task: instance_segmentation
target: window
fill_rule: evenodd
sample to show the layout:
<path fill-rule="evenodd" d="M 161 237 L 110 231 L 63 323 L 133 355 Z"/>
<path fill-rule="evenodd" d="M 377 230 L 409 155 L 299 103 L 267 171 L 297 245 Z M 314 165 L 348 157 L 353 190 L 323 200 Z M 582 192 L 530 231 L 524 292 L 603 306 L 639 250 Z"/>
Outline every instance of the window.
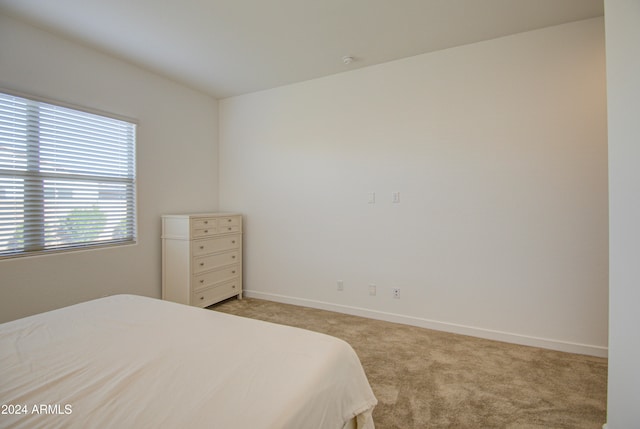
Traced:
<path fill-rule="evenodd" d="M 131 122 L 0 92 L 0 257 L 24 256 L 40 252 L 85 248 L 101 245 L 134 243 L 136 238 L 135 213 L 135 139 L 136 125 Z"/>

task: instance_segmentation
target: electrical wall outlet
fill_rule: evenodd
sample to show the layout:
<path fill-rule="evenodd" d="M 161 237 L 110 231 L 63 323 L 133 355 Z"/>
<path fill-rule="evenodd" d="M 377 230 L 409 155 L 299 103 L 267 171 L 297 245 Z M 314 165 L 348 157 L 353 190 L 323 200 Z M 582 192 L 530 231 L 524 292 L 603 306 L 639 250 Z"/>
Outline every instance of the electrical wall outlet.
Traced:
<path fill-rule="evenodd" d="M 344 282 L 342 280 L 338 280 L 337 283 L 337 290 L 339 291 L 343 291 L 344 289 Z"/>
<path fill-rule="evenodd" d="M 400 288 L 393 288 L 393 298 L 398 299 L 400 298 Z"/>
<path fill-rule="evenodd" d="M 371 296 L 375 296 L 377 292 L 377 289 L 375 284 L 370 284 L 369 287 L 369 295 Z"/>

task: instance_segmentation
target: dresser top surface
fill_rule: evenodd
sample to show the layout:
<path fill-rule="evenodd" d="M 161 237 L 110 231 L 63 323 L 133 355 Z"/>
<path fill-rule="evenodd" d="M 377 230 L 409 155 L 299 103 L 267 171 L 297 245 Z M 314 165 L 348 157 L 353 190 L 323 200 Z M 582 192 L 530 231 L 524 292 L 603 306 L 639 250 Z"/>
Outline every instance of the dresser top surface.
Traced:
<path fill-rule="evenodd" d="M 201 213 L 176 214 L 170 214 L 162 215 L 162 218 L 194 218 L 217 217 L 241 216 L 241 213 L 233 212 L 205 212 Z"/>

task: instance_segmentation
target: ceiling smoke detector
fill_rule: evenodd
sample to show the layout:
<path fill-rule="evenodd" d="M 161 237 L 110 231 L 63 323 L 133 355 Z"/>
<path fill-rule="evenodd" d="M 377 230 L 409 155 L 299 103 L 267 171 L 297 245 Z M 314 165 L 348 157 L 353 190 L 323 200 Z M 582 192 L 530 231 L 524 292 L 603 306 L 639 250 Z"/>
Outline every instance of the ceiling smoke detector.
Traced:
<path fill-rule="evenodd" d="M 349 65 L 350 64 L 355 60 L 353 56 L 344 56 L 342 59 L 342 60 L 345 65 Z"/>

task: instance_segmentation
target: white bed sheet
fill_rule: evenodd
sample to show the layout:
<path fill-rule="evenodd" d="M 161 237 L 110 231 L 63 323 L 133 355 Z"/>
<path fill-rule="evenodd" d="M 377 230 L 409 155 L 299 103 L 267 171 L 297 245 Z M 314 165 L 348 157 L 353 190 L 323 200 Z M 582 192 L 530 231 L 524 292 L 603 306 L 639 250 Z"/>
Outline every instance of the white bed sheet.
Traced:
<path fill-rule="evenodd" d="M 0 400 L 1 406 L 0 427 L 37 428 L 73 427 L 90 428 L 164 428 L 277 429 L 339 429 L 357 415 L 358 427 L 374 428 L 371 412 L 377 403 L 356 353 L 347 343 L 336 338 L 304 330 L 133 295 L 119 295 L 87 302 L 0 325 Z"/>

